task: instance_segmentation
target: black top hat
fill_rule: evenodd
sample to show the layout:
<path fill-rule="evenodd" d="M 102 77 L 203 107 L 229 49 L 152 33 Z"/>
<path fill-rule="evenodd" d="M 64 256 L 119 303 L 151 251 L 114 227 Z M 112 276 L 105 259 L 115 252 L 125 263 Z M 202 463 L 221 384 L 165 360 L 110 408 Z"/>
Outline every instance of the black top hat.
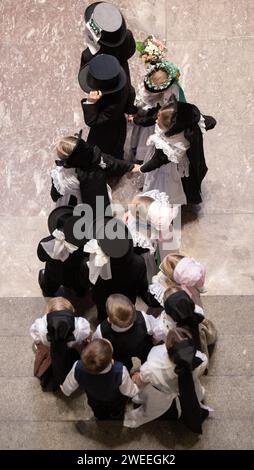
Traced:
<path fill-rule="evenodd" d="M 80 247 L 84 245 L 88 241 L 84 236 L 81 240 L 74 236 L 74 224 L 81 218 L 78 216 L 73 216 L 73 211 L 74 207 L 70 206 L 62 206 L 56 208 L 49 214 L 48 221 L 48 226 L 50 234 L 52 235 L 55 229 L 63 231 L 66 241 L 76 246 Z"/>
<path fill-rule="evenodd" d="M 94 156 L 94 150 L 92 146 L 82 139 L 82 128 L 79 133 L 74 135 L 78 137 L 77 142 L 72 152 L 67 159 L 63 160 L 56 160 L 56 163 L 58 166 L 62 166 L 66 168 L 76 168 L 74 167 L 85 169 L 89 168 L 93 160 Z"/>
<path fill-rule="evenodd" d="M 133 243 L 131 235 L 126 225 L 120 220 L 113 217 L 106 217 L 104 218 L 95 220 L 93 226 L 93 237 L 97 240 L 98 244 L 104 253 L 108 256 L 115 259 L 122 258 L 129 253 L 133 246 Z"/>
<path fill-rule="evenodd" d="M 114 93 L 121 90 L 125 86 L 126 82 L 126 75 L 118 60 L 113 56 L 105 54 L 101 54 L 96 56 L 85 66 L 80 70 L 78 78 L 80 86 L 84 91 L 88 93 L 91 91 L 100 90 L 103 94 L 107 94 Z"/>
<path fill-rule="evenodd" d="M 98 42 L 109 47 L 117 47 L 122 44 L 126 36 L 127 30 L 125 21 L 121 13 L 117 7 L 109 3 L 103 2 L 96 2 L 86 8 L 85 13 L 85 19 L 86 23 L 89 23 L 95 33 L 102 34 Z"/>

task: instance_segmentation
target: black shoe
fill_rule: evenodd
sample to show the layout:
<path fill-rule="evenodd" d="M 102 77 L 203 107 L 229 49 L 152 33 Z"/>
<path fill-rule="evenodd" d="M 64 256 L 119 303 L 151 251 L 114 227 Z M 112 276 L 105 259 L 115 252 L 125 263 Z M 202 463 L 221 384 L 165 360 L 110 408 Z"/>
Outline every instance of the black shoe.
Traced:
<path fill-rule="evenodd" d="M 45 270 L 43 269 L 42 268 L 39 272 L 38 278 L 38 282 L 41 289 L 44 297 L 50 297 L 54 296 L 55 290 L 53 291 L 46 288 L 45 277 Z"/>
<path fill-rule="evenodd" d="M 78 432 L 83 435 L 87 435 L 91 430 L 89 430 L 89 421 L 80 420 L 75 423 L 75 426 Z"/>

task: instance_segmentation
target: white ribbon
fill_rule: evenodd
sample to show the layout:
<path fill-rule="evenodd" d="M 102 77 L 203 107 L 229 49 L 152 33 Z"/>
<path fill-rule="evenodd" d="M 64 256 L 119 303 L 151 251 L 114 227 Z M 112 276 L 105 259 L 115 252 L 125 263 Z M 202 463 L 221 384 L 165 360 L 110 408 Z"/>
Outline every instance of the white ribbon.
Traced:
<path fill-rule="evenodd" d="M 99 276 L 104 280 L 108 280 L 112 278 L 111 268 L 110 263 L 110 258 L 103 252 L 98 243 L 96 239 L 91 239 L 93 240 L 88 241 L 84 247 L 84 252 L 90 253 L 89 260 L 87 264 L 89 268 L 89 279 L 92 284 L 95 284 Z"/>
<path fill-rule="evenodd" d="M 98 35 L 95 34 L 88 21 L 85 26 L 85 29 L 84 36 L 86 44 L 92 54 L 93 55 L 94 55 L 99 51 L 101 47 L 99 43 L 97 42 L 99 41 L 101 37 L 101 33 Z"/>
<path fill-rule="evenodd" d="M 57 229 L 52 233 L 54 239 L 50 240 L 51 241 L 41 243 L 42 246 L 48 255 L 53 259 L 59 260 L 63 262 L 68 258 L 70 254 L 71 254 L 78 249 L 78 247 L 70 243 L 65 240 L 65 237 L 63 232 Z"/>

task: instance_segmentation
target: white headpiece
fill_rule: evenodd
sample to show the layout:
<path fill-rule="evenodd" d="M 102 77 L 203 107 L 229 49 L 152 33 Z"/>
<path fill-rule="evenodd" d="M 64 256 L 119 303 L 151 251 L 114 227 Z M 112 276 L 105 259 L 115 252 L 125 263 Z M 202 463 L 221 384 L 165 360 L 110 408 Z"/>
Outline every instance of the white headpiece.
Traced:
<path fill-rule="evenodd" d="M 63 262 L 68 258 L 70 254 L 71 254 L 78 249 L 78 247 L 70 243 L 65 240 L 65 236 L 63 232 L 57 229 L 56 228 L 52 234 L 54 238 L 54 239 L 41 243 L 41 244 L 43 248 L 49 256 L 53 259 L 59 260 Z"/>
<path fill-rule="evenodd" d="M 84 247 L 84 251 L 90 253 L 89 260 L 87 264 L 89 268 L 89 279 L 92 284 L 95 284 L 99 276 L 105 280 L 111 279 L 112 277 L 110 262 L 110 257 L 105 254 L 100 247 L 96 239 L 91 239 L 93 240 L 88 241 Z"/>
<path fill-rule="evenodd" d="M 205 272 L 205 267 L 194 259 L 189 257 L 185 257 L 180 261 L 178 263 L 174 270 L 173 277 L 176 283 L 180 285 L 184 285 L 188 287 L 199 286 L 200 288 L 204 284 Z"/>

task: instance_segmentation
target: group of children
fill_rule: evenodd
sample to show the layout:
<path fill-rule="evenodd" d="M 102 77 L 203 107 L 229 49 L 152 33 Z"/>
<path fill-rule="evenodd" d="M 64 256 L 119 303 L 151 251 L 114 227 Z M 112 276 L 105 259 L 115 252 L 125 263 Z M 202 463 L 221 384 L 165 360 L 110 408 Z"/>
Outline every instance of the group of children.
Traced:
<path fill-rule="evenodd" d="M 208 369 L 210 351 L 216 340 L 216 330 L 212 322 L 205 317 L 200 296 L 205 280 L 205 269 L 201 263 L 180 254 L 167 254 L 161 261 L 159 246 L 161 241 L 172 236 L 172 222 L 183 204 L 201 203 L 201 183 L 207 171 L 203 148 L 203 134 L 217 124 L 212 117 L 202 115 L 196 106 L 187 103 L 179 81 L 180 72 L 176 66 L 164 58 L 165 46 L 150 35 L 143 44 L 141 53 L 147 64 L 145 78 L 136 95 L 129 73 L 128 60 L 136 51 L 136 44 L 122 14 L 114 5 L 97 1 L 85 10 L 85 32 L 87 47 L 82 54 L 78 81 L 86 96 L 81 102 L 85 123 L 90 128 L 87 140 L 82 139 L 82 133 L 64 138 L 56 146 L 58 160 L 51 173 L 52 181 L 51 196 L 56 205 L 48 219 L 49 235 L 39 242 L 37 254 L 46 267 L 39 272 L 39 284 L 45 297 L 49 297 L 45 315 L 34 322 L 30 330 L 34 343 L 35 354 L 34 375 L 39 378 L 43 390 L 60 390 L 68 397 L 80 386 L 84 392 L 97 420 L 122 420 L 125 427 L 136 427 L 160 417 L 164 419 L 181 419 L 193 432 L 202 433 L 202 423 L 209 413 L 209 409 L 204 403 L 204 389 L 199 379 Z M 110 184 L 112 178 L 144 173 L 144 187 L 130 200 L 121 217 L 115 213 Z M 97 310 L 98 325 L 94 333 L 87 319 L 75 315 L 74 307 L 64 295 L 70 289 L 80 296 L 90 293 Z M 123 159 L 127 125 L 127 116 L 132 129 L 130 154 L 128 159 Z M 89 432 L 89 422 L 79 421 L 76 425 L 80 433 Z M 137 297 L 141 298 L 148 308 L 147 312 L 135 309 Z M 138 369 L 133 358 L 137 358 L 141 364 Z"/>

